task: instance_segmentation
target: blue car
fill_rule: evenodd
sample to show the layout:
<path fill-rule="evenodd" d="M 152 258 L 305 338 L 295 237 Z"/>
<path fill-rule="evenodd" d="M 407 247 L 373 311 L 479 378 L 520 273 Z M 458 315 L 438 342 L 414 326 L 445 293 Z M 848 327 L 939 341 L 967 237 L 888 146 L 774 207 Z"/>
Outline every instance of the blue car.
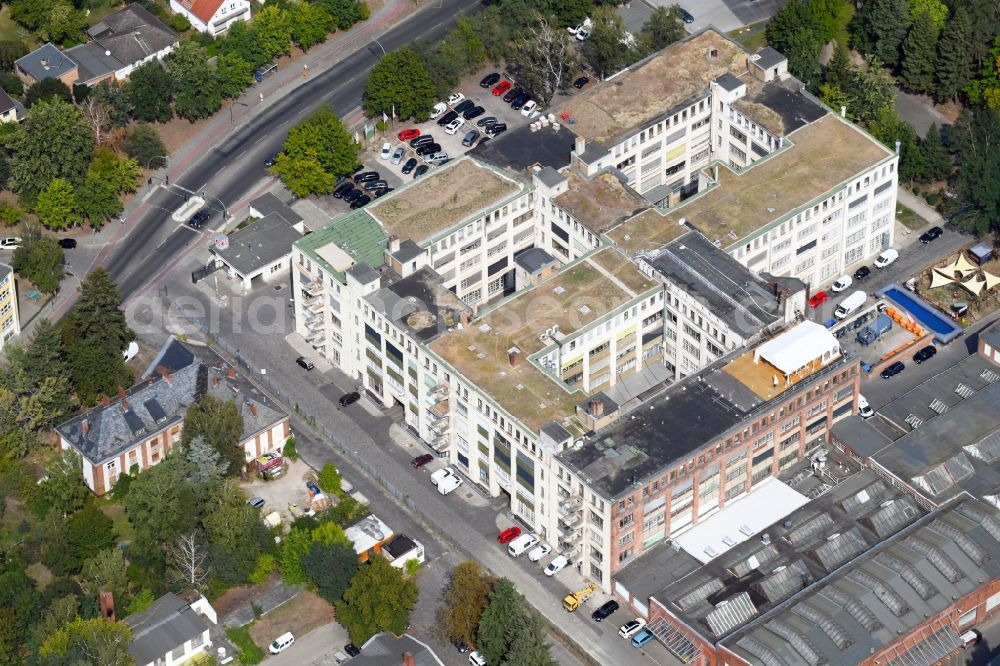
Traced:
<path fill-rule="evenodd" d="M 631 642 L 634 647 L 641 648 L 654 639 L 654 634 L 648 629 L 643 629 L 632 638 Z"/>

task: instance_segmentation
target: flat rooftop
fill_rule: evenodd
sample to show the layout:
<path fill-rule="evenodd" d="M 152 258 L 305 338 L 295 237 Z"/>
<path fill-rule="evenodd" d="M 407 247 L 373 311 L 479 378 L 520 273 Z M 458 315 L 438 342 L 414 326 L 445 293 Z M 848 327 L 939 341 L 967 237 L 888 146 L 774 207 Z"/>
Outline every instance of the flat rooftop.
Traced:
<path fill-rule="evenodd" d="M 799 208 L 807 206 L 862 171 L 892 156 L 892 152 L 851 124 L 828 112 L 824 117 L 797 130 L 787 137 L 792 144 L 736 174 L 721 163 L 718 168 L 719 184 L 691 198 L 664 215 L 662 224 L 650 224 L 648 220 L 631 219 L 608 234 L 626 252 L 658 247 L 676 236 L 676 226 L 682 218 L 700 231 L 712 242 L 718 241 L 726 249 L 735 245 L 751 233 Z"/>
<path fill-rule="evenodd" d="M 510 130 L 485 142 L 479 142 L 467 155 L 515 172 L 522 172 L 534 166 L 551 167 L 558 170 L 568 166 L 570 162 L 570 153 L 574 150 L 575 138 L 572 132 L 562 127 L 558 132 L 549 127 L 532 132 L 528 123 Z"/>
<path fill-rule="evenodd" d="M 745 339 L 753 338 L 763 329 L 784 319 L 784 308 L 764 281 L 696 231 L 691 231 L 665 245 L 654 258 L 648 259 L 654 269 L 682 288 L 685 292 L 705 304 L 711 311 Z"/>
<path fill-rule="evenodd" d="M 575 407 L 584 397 L 582 391 L 573 391 L 532 364 L 528 358 L 548 345 L 539 336 L 552 326 L 558 326 L 561 334 L 568 335 L 590 324 L 656 284 L 645 279 L 629 261 L 614 249 L 608 248 L 568 266 L 547 280 L 504 301 L 465 328 L 446 332 L 431 343 L 430 348 L 530 429 L 537 430 L 550 421 L 559 421 L 575 413 Z M 516 368 L 510 365 L 508 352 L 513 346 L 520 350 L 520 363 Z"/>
<path fill-rule="evenodd" d="M 1000 492 L 1000 370 L 979 355 L 973 354 L 882 407 L 868 421 L 856 416 L 837 424 L 833 430 L 833 436 L 859 454 L 871 459 L 937 505 L 964 491 L 977 497 L 992 496 Z"/>
<path fill-rule="evenodd" d="M 394 280 L 366 297 L 367 301 L 377 310 L 420 342 L 425 344 L 459 323 L 461 312 L 469 312 L 468 306 L 452 292 L 442 285 L 440 276 L 431 268 L 425 267 L 404 278 Z"/>
<path fill-rule="evenodd" d="M 612 173 L 604 172 L 589 179 L 582 177 L 573 170 L 566 174 L 568 182 L 568 190 L 552 199 L 554 203 L 568 212 L 589 230 L 596 233 L 601 233 L 646 209 L 648 205 L 641 197 Z"/>
<path fill-rule="evenodd" d="M 612 500 L 626 492 L 632 492 L 633 485 L 660 474 L 663 470 L 719 437 L 746 420 L 750 414 L 777 396 L 797 386 L 811 385 L 832 371 L 840 371 L 848 361 L 841 356 L 789 385 L 781 383 L 771 391 L 761 393 L 739 373 L 732 372 L 732 360 L 722 359 L 695 375 L 683 379 L 611 425 L 585 439 L 581 448 L 561 453 L 560 459 L 575 469 L 595 491 Z M 739 356 L 737 360 L 753 355 L 752 349 Z"/>
<path fill-rule="evenodd" d="M 739 78 L 747 87 L 746 95 L 734 102 L 733 106 L 764 128 L 777 136 L 786 136 L 804 125 L 817 120 L 827 113 L 826 109 L 801 91 L 801 83 L 794 78 L 778 79 L 764 83 L 747 72 Z"/>
<path fill-rule="evenodd" d="M 387 232 L 400 238 L 408 238 L 420 243 L 440 232 L 457 225 L 475 215 L 500 203 L 522 190 L 522 185 L 490 168 L 468 158 L 462 158 L 432 171 L 412 184 L 366 207 L 370 215 L 379 221 Z"/>
<path fill-rule="evenodd" d="M 345 274 L 348 269 L 362 263 L 373 269 L 377 269 L 385 264 L 384 252 L 388 245 L 388 237 L 377 221 L 372 218 L 365 209 L 358 209 L 335 220 L 328 225 L 295 241 L 295 246 L 326 270 L 336 276 L 341 283 L 346 284 Z"/>
<path fill-rule="evenodd" d="M 671 241 L 689 232 L 691 228 L 679 222 L 682 218 L 667 215 L 658 209 L 654 208 L 649 208 L 641 213 L 627 220 L 622 224 L 609 230 L 606 234 L 616 245 L 622 248 L 630 254 L 642 250 L 654 250 Z"/>
<path fill-rule="evenodd" d="M 687 101 L 706 94 L 710 82 L 725 72 L 737 74 L 746 71 L 748 54 L 738 45 L 711 28 L 670 46 L 609 81 L 602 82 L 574 96 L 556 111 L 557 116 L 565 112 L 572 118 L 571 131 L 586 139 L 600 142 L 609 147 L 628 134 L 671 112 Z"/>

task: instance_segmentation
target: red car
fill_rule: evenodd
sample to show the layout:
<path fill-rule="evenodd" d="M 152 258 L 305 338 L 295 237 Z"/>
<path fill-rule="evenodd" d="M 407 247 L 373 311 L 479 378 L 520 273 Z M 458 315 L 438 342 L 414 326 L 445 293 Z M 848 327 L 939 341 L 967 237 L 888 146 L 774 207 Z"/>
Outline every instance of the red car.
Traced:
<path fill-rule="evenodd" d="M 497 84 L 492 90 L 493 96 L 500 96 L 507 92 L 511 87 L 511 82 L 504 80 Z"/>
<path fill-rule="evenodd" d="M 809 305 L 813 308 L 817 308 L 825 302 L 826 302 L 828 298 L 828 294 L 824 291 L 820 291 L 813 295 L 808 301 Z"/>
<path fill-rule="evenodd" d="M 401 141 L 408 141 L 420 136 L 421 133 L 419 129 L 413 128 L 408 128 L 410 129 L 405 129 L 398 133 L 398 139 Z"/>
<path fill-rule="evenodd" d="M 414 458 L 411 463 L 413 468 L 418 469 L 433 461 L 434 456 L 430 454 L 424 454 Z"/>
<path fill-rule="evenodd" d="M 512 541 L 522 534 L 520 527 L 512 526 L 500 532 L 497 538 L 498 543 L 502 544 L 506 544 Z"/>

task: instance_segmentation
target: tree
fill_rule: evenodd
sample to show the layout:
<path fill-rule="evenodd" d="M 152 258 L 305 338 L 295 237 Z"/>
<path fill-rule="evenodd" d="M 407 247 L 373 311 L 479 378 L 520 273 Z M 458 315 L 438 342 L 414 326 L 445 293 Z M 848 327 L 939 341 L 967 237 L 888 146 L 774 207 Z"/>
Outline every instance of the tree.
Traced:
<path fill-rule="evenodd" d="M 97 148 L 88 171 L 88 177 L 95 177 L 107 183 L 115 193 L 123 193 L 135 191 L 141 181 L 142 170 L 136 161 L 130 157 L 121 155 L 107 148 Z"/>
<path fill-rule="evenodd" d="M 77 211 L 85 217 L 92 228 L 99 229 L 110 219 L 122 212 L 123 206 L 117 194 L 108 182 L 92 174 L 88 174 L 83 184 L 76 192 Z"/>
<path fill-rule="evenodd" d="M 900 81 L 910 90 L 917 93 L 926 93 L 934 91 L 935 77 L 937 66 L 937 55 L 938 29 L 929 13 L 925 12 L 918 16 L 916 21 L 910 29 L 903 43 L 903 57 Z"/>
<path fill-rule="evenodd" d="M 35 211 L 43 225 L 53 230 L 62 230 L 80 223 L 75 193 L 72 183 L 62 178 L 57 178 L 52 180 L 44 190 L 39 193 L 35 207 Z"/>
<path fill-rule="evenodd" d="M 874 117 L 867 121 L 869 130 L 874 136 L 888 146 L 894 146 L 897 141 L 900 143 L 899 182 L 910 181 L 924 172 L 923 159 L 915 130 L 907 123 L 902 121 L 891 106 L 884 106 Z"/>
<path fill-rule="evenodd" d="M 168 546 L 168 553 L 170 561 L 170 577 L 180 588 L 189 588 L 201 591 L 205 588 L 210 572 L 207 566 L 208 555 L 199 534 L 195 531 L 178 536 L 173 545 Z"/>
<path fill-rule="evenodd" d="M 993 108 L 977 109 L 971 117 L 960 116 L 953 130 L 955 144 L 959 146 L 958 162 L 960 166 L 959 187 L 962 198 L 974 208 L 974 214 L 962 223 L 980 236 L 1000 228 L 1000 147 L 997 142 L 1000 135 L 1000 112 Z"/>
<path fill-rule="evenodd" d="M 287 11 L 276 5 L 266 6 L 254 15 L 253 28 L 267 61 L 276 56 L 289 53 L 292 42 L 292 25 Z"/>
<path fill-rule="evenodd" d="M 301 558 L 301 568 L 306 577 L 315 587 L 318 594 L 331 604 L 335 604 L 342 599 L 359 567 L 358 557 L 352 546 L 342 543 L 327 544 L 320 542 L 312 542 L 306 555 Z"/>
<path fill-rule="evenodd" d="M 41 235 L 38 225 L 34 223 L 24 225 L 22 232 L 22 245 L 14 251 L 11 263 L 15 271 L 33 283 L 40 292 L 47 294 L 54 294 L 58 291 L 63 272 L 64 253 L 55 238 Z"/>
<path fill-rule="evenodd" d="M 921 15 L 925 14 L 930 17 L 938 31 L 943 29 L 947 21 L 949 13 L 948 7 L 940 0 L 908 0 L 909 8 L 909 19 L 911 24 L 916 22 Z M 956 4 L 961 7 L 961 2 Z"/>
<path fill-rule="evenodd" d="M 120 621 L 115 622 L 101 617 L 88 619 L 76 619 L 52 634 L 39 648 L 39 655 L 44 659 L 62 658 L 56 663 L 77 664 L 100 664 L 104 666 L 135 666 L 134 661 L 127 651 L 132 635 L 128 625 Z"/>
<path fill-rule="evenodd" d="M 52 42 L 71 46 L 79 42 L 80 34 L 87 25 L 86 14 L 74 8 L 69 2 L 60 1 L 52 5 L 45 23 L 40 31 L 40 35 L 45 39 Z"/>
<path fill-rule="evenodd" d="M 115 537 L 112 520 L 101 511 L 94 502 L 90 502 L 77 512 L 64 521 L 60 515 L 55 513 L 51 514 L 43 540 L 42 557 L 44 563 L 58 575 L 76 574 L 86 562 L 103 550 L 113 546 Z M 79 476 L 79 466 L 76 470 Z"/>
<path fill-rule="evenodd" d="M 387 54 L 381 58 L 371 71 L 363 95 L 363 104 L 366 114 L 370 117 L 389 115 L 394 111 L 397 117 L 402 120 L 413 118 L 418 122 L 426 120 L 436 98 L 435 90 L 429 74 L 413 49 L 405 48 Z"/>
<path fill-rule="evenodd" d="M 845 91 L 852 102 L 850 106 L 854 117 L 869 123 L 885 109 L 893 110 L 895 97 L 895 85 L 892 78 L 876 57 L 871 56 L 866 59 L 867 66 L 863 68 L 853 68 L 849 85 Z"/>
<path fill-rule="evenodd" d="M 272 169 L 298 196 L 331 191 L 337 177 L 351 173 L 357 164 L 358 145 L 352 139 L 347 129 L 329 106 L 323 106 L 299 124 L 291 129 L 283 145 L 283 151 L 277 158 Z"/>
<path fill-rule="evenodd" d="M 447 640 L 454 643 L 475 644 L 477 628 L 480 622 L 481 615 L 486 606 L 494 580 L 476 561 L 468 560 L 459 564 L 452 570 L 450 580 L 444 594 L 444 600 L 438 611 L 438 625 Z"/>
<path fill-rule="evenodd" d="M 30 86 L 25 92 L 25 106 L 30 107 L 36 102 L 43 99 L 58 98 L 65 102 L 70 103 L 73 101 L 70 89 L 59 79 L 50 77 L 46 77 Z"/>
<path fill-rule="evenodd" d="M 341 30 L 346 30 L 356 23 L 369 18 L 369 10 L 368 6 L 365 2 L 358 0 L 316 0 L 316 4 L 322 7 L 335 19 L 337 28 Z"/>
<path fill-rule="evenodd" d="M 7 227 L 12 227 L 20 224 L 23 218 L 23 212 L 18 207 L 6 202 L 0 202 L 0 224 Z M 0 158 L 0 186 L 7 181 L 5 176 L 7 169 L 6 159 Z"/>
<path fill-rule="evenodd" d="M 0 70 L 11 71 L 14 69 L 14 63 L 19 59 L 29 53 L 28 47 L 21 40 L 2 40 L 0 43 Z"/>
<path fill-rule="evenodd" d="M 254 570 L 264 547 L 271 541 L 271 537 L 261 520 L 258 511 L 247 504 L 240 488 L 232 481 L 211 484 L 211 490 L 204 503 L 205 509 L 202 521 L 209 547 L 210 561 L 216 578 L 226 584 L 240 584 L 246 582 Z"/>
<path fill-rule="evenodd" d="M 336 495 L 341 493 L 341 475 L 336 466 L 331 463 L 326 463 L 318 474 L 317 479 L 320 489 L 327 493 Z"/>
<path fill-rule="evenodd" d="M 252 69 L 256 68 L 267 62 L 269 58 L 265 52 L 253 28 L 246 21 L 237 21 L 232 23 L 226 34 L 226 38 L 220 44 L 220 55 L 238 56 L 242 60 L 250 65 Z"/>
<path fill-rule="evenodd" d="M 135 116 L 138 120 L 149 122 L 167 122 L 174 116 L 171 104 L 173 92 L 173 86 L 171 77 L 163 67 L 158 59 L 153 59 L 132 71 L 126 84 L 126 91 Z M 244 22 L 237 22 L 238 25 Z"/>
<path fill-rule="evenodd" d="M 389 631 L 397 635 L 403 634 L 409 623 L 409 615 L 417 600 L 418 588 L 415 582 L 405 579 L 401 571 L 391 566 L 384 558 L 375 557 L 359 569 L 340 602 L 336 604 L 338 621 L 348 630 L 352 643 L 362 644 L 375 634 L 382 631 Z"/>
<path fill-rule="evenodd" d="M 781 7 L 768 24 L 765 32 L 768 44 L 785 55 L 788 61 L 789 70 L 811 89 L 815 89 L 819 84 L 821 76 L 819 57 L 823 42 L 815 21 L 815 14 L 803 0 L 791 0 Z"/>
<path fill-rule="evenodd" d="M 144 123 L 138 123 L 124 143 L 125 153 L 137 161 L 135 162 L 144 168 L 157 169 L 166 167 L 168 155 L 166 148 L 154 126 Z M 240 25 L 245 22 L 236 22 Z"/>
<path fill-rule="evenodd" d="M 542 625 L 541 619 L 534 613 L 529 611 L 527 615 L 528 621 L 525 627 L 515 638 L 510 648 L 510 652 L 505 655 L 499 666 L 515 666 L 527 664 L 534 666 L 555 666 L 559 663 L 552 657 L 550 648 L 546 641 L 546 633 Z"/>
<path fill-rule="evenodd" d="M 102 266 L 90 271 L 80 286 L 80 296 L 76 305 L 62 325 L 62 334 L 71 380 L 81 404 L 93 404 L 99 394 L 112 395 L 120 388 L 128 388 L 132 382 L 131 373 L 125 365 L 122 353 L 135 336 L 125 321 L 125 316 L 121 309 L 121 299 L 118 289 L 110 275 Z"/>
<path fill-rule="evenodd" d="M 84 482 L 81 472 L 81 460 L 79 455 L 71 449 L 66 449 L 52 456 L 44 467 L 46 480 L 42 485 L 45 496 L 57 512 L 64 514 L 79 510 L 90 495 L 90 491 Z M 88 554 L 83 559 L 91 556 L 102 548 L 98 548 Z M 96 522 L 101 522 L 107 530 L 107 524 L 95 517 Z"/>
<path fill-rule="evenodd" d="M 80 576 L 80 583 L 83 590 L 94 598 L 98 597 L 100 592 L 109 592 L 113 594 L 117 604 L 126 605 L 128 600 L 128 581 L 126 571 L 126 563 L 121 548 L 111 547 L 98 553 L 83 564 Z"/>
<path fill-rule="evenodd" d="M 952 17 L 945 28 L 938 43 L 937 78 L 936 96 L 940 100 L 956 100 L 959 92 L 968 86 L 974 75 L 972 41 L 972 27 L 968 12 L 962 4 L 958 4 Z"/>
<path fill-rule="evenodd" d="M 178 115 L 192 122 L 211 115 L 221 107 L 222 97 L 216 73 L 208 63 L 208 57 L 204 50 L 194 40 L 184 40 L 164 58 L 171 80 L 175 103 L 175 110 Z M 268 6 L 262 13 L 272 8 Z"/>
<path fill-rule="evenodd" d="M 95 144 L 99 146 L 107 140 L 113 127 L 112 114 L 111 108 L 98 97 L 88 95 L 87 99 L 80 105 L 80 107 L 91 128 Z"/>
<path fill-rule="evenodd" d="M 110 123 L 113 128 L 123 128 L 128 124 L 133 110 L 126 87 L 106 81 L 102 81 L 98 85 L 88 88 L 89 94 L 85 102 L 93 100 L 106 109 Z"/>
<path fill-rule="evenodd" d="M 848 49 L 845 45 L 838 44 L 827 66 L 825 77 L 825 83 L 838 87 L 842 90 L 846 89 L 850 82 L 852 68 L 850 60 L 850 54 Z"/>
<path fill-rule="evenodd" d="M 239 445 L 243 428 L 242 418 L 233 402 L 220 400 L 207 393 L 196 403 L 188 408 L 184 420 L 181 444 L 189 450 L 192 442 L 197 438 L 201 438 L 217 452 L 224 463 L 219 463 L 217 470 L 224 467 L 232 473 L 239 473 L 244 467 L 246 463 L 244 451 Z"/>
<path fill-rule="evenodd" d="M 284 185 L 298 197 L 304 197 L 314 194 L 327 194 L 333 190 L 337 181 L 337 177 L 326 171 L 317 159 L 313 157 L 301 157 L 293 158 L 284 153 L 279 153 L 271 170 L 282 179 Z"/>
<path fill-rule="evenodd" d="M 33 205 L 39 194 L 55 179 L 63 179 L 73 184 L 82 181 L 93 146 L 90 127 L 78 109 L 58 99 L 38 101 L 28 112 L 26 120 L 16 128 L 10 139 L 11 161 L 11 184 L 24 202 Z"/>
<path fill-rule="evenodd" d="M 994 41 L 992 50 L 990 52 L 990 57 L 985 60 L 977 78 L 970 82 L 966 92 L 971 103 L 986 106 L 992 108 L 1000 108 L 1000 35 Z"/>
<path fill-rule="evenodd" d="M 182 534 L 192 531 L 196 525 L 200 500 L 191 483 L 186 481 L 191 469 L 190 465 L 181 455 L 171 454 L 157 465 L 146 470 L 133 479 L 124 503 L 129 522 L 141 538 L 153 543 L 173 542 Z"/>
<path fill-rule="evenodd" d="M 227 98 L 236 98 L 253 82 L 253 67 L 238 55 L 233 53 L 225 53 L 218 57 L 216 72 L 221 94 Z"/>
<path fill-rule="evenodd" d="M 292 39 L 303 51 L 307 51 L 312 46 L 323 42 L 327 36 L 336 26 L 336 20 L 322 6 L 301 0 L 297 0 L 290 4 L 287 10 L 287 15 L 292 31 Z"/>
<path fill-rule="evenodd" d="M 10 5 L 11 18 L 32 31 L 36 31 L 42 29 L 48 19 L 48 14 L 51 7 L 52 3 L 47 0 L 14 0 Z"/>
<path fill-rule="evenodd" d="M 528 29 L 524 37 L 514 41 L 512 49 L 511 60 L 522 70 L 527 88 L 533 91 L 543 106 L 549 103 L 556 91 L 567 87 L 579 69 L 580 63 L 567 32 L 541 19 L 537 27 Z"/>
<path fill-rule="evenodd" d="M 951 174 L 951 162 L 950 157 L 943 144 L 940 133 L 936 124 L 932 124 L 929 129 L 921 145 L 922 160 L 924 169 L 923 178 L 929 181 L 944 180 Z"/>
<path fill-rule="evenodd" d="M 223 459 L 218 450 L 206 441 L 203 436 L 197 435 L 187 445 L 185 456 L 193 468 L 192 479 L 197 483 L 206 483 L 211 480 L 224 476 L 229 466 L 229 462 Z"/>
<path fill-rule="evenodd" d="M 44 643 L 46 639 L 77 618 L 80 607 L 80 600 L 77 594 L 68 594 L 57 598 L 49 605 L 35 629 L 35 634 L 40 643 Z"/>
<path fill-rule="evenodd" d="M 864 27 L 870 36 L 873 47 L 873 54 L 892 69 L 898 64 L 900 57 L 900 49 L 909 27 L 909 5 L 907 0 L 872 0 L 870 9 L 864 15 Z"/>
<path fill-rule="evenodd" d="M 313 542 L 311 534 L 307 530 L 293 527 L 281 544 L 281 574 L 285 584 L 298 584 L 306 582 L 307 578 L 302 566 L 302 560 L 309 552 Z"/>
<path fill-rule="evenodd" d="M 631 61 L 630 53 L 631 49 L 627 45 L 626 31 L 621 17 L 610 7 L 602 7 L 595 10 L 592 17 L 593 24 L 590 36 L 584 44 L 583 49 L 584 56 L 604 79 L 619 71 Z"/>
<path fill-rule="evenodd" d="M 643 26 L 640 34 L 645 48 L 648 52 L 658 51 L 685 37 L 686 33 L 679 5 L 674 4 L 668 7 L 656 7 Z"/>
<path fill-rule="evenodd" d="M 495 582 L 489 595 L 489 601 L 479 620 L 477 635 L 477 649 L 487 662 L 493 664 L 504 663 L 505 656 L 511 653 L 512 647 L 520 634 L 527 631 L 530 623 L 529 618 L 524 609 L 524 598 L 515 588 L 513 583 L 504 577 Z"/>

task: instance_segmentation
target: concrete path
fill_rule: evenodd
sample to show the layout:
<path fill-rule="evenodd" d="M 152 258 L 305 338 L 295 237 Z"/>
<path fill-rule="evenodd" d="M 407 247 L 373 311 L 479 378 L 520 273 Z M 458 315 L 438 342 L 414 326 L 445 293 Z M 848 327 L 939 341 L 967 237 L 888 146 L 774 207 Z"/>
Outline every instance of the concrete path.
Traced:
<path fill-rule="evenodd" d="M 945 222 L 940 213 L 926 203 L 924 199 L 915 195 L 905 187 L 901 186 L 897 188 L 897 201 L 911 210 L 926 221 L 930 225 L 943 225 Z"/>

